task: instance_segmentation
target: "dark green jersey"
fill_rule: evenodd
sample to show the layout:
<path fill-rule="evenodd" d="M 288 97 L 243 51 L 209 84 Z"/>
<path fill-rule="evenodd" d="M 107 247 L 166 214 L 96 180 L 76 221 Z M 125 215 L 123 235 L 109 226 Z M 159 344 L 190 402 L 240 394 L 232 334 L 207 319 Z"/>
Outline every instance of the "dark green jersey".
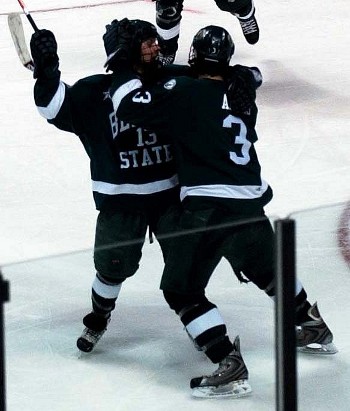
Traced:
<path fill-rule="evenodd" d="M 257 139 L 255 128 L 257 110 L 256 105 L 248 112 L 237 117 L 231 111 L 227 100 L 225 82 L 211 79 L 196 79 L 188 77 L 179 77 L 161 82 L 149 88 L 143 87 L 140 80 L 132 72 L 124 72 L 124 78 L 120 75 L 114 80 L 112 88 L 113 94 L 112 98 L 117 116 L 133 123 L 171 134 L 174 146 L 182 198 L 220 199 L 230 207 L 260 209 L 272 198 L 272 191 L 268 184 L 261 178 L 261 169 L 254 146 Z"/>
<path fill-rule="evenodd" d="M 169 195 L 173 200 L 178 182 L 169 138 L 166 134 L 156 133 L 120 120 L 116 115 L 108 91 L 111 84 L 111 75 L 96 75 L 80 80 L 72 86 L 57 81 L 37 80 L 34 91 L 35 101 L 39 111 L 43 117 L 60 129 L 74 133 L 79 137 L 90 159 L 90 164 L 93 193 L 97 209 L 102 210 L 121 207 L 134 208 L 144 208 L 149 201 L 150 206 L 166 201 Z"/>

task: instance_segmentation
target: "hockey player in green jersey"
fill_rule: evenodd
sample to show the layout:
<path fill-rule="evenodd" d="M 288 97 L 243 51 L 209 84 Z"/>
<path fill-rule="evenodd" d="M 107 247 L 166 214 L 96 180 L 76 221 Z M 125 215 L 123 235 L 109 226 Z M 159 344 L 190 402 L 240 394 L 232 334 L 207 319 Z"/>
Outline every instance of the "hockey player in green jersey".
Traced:
<path fill-rule="evenodd" d="M 164 259 L 168 251 L 167 242 L 160 237 L 173 230 L 179 199 L 178 180 L 175 170 L 172 150 L 167 135 L 135 126 L 116 117 L 111 99 L 107 96 L 113 78 L 110 74 L 90 76 L 82 79 L 70 87 L 60 79 L 59 62 L 56 39 L 51 31 L 40 30 L 31 35 L 31 51 L 35 66 L 34 76 L 36 80 L 34 91 L 35 103 L 41 115 L 51 124 L 62 130 L 77 134 L 90 160 L 92 191 L 98 213 L 95 236 L 94 259 L 96 274 L 91 290 L 92 312 L 86 315 L 83 320 L 85 328 L 77 343 L 78 348 L 85 352 L 91 351 L 106 329 L 124 280 L 131 276 L 137 271 L 141 257 L 141 252 L 147 228 L 154 233 L 160 244 Z M 140 41 L 156 34 L 155 28 L 147 22 L 140 30 Z M 119 241 L 123 243 L 122 247 L 118 246 Z"/>
<path fill-rule="evenodd" d="M 246 82 L 246 90 L 256 89 L 262 81 L 259 69 L 240 66 L 228 67 L 234 51 L 234 44 L 228 32 L 219 26 L 209 26 L 202 29 L 194 37 L 189 55 L 189 62 L 196 76 L 170 78 L 152 86 L 142 85 L 142 74 L 135 69 L 134 58 L 142 49 L 134 48 L 135 27 L 126 18 L 119 22 L 114 21 L 108 31 L 109 68 L 116 72 L 110 92 L 117 116 L 133 123 L 168 133 L 172 138 L 180 186 L 183 210 L 180 217 L 179 228 L 184 234 L 174 238 L 162 276 L 161 288 L 169 305 L 179 316 L 187 332 L 194 342 L 218 368 L 213 374 L 192 379 L 191 386 L 194 396 L 204 397 L 243 396 L 249 394 L 251 390 L 248 380 L 248 372 L 240 351 L 239 337 L 232 342 L 227 334 L 226 326 L 215 304 L 206 299 L 205 290 L 217 262 L 222 257 L 226 258 L 241 281 L 251 281 L 273 299 L 275 294 L 274 279 L 274 234 L 270 223 L 264 212 L 264 207 L 272 198 L 272 189 L 261 177 L 261 170 L 254 144 L 258 138 L 255 129 L 257 110 L 254 100 L 240 111 L 242 97 L 237 90 L 237 83 Z M 295 297 L 296 307 L 297 344 L 300 350 L 315 353 L 336 353 L 332 334 L 320 315 L 316 303 L 311 306 L 301 282 L 297 280 Z"/>
<path fill-rule="evenodd" d="M 169 64 L 173 62 L 178 48 L 178 41 L 180 33 L 180 25 L 182 17 L 183 4 L 184 0 L 152 0 L 156 2 L 156 28 L 162 39 L 162 46 L 159 58 L 164 64 Z M 216 5 L 222 10 L 236 16 L 241 26 L 244 36 L 249 44 L 254 44 L 258 42 L 259 38 L 259 29 L 255 15 L 255 7 L 252 0 L 215 0 Z"/>

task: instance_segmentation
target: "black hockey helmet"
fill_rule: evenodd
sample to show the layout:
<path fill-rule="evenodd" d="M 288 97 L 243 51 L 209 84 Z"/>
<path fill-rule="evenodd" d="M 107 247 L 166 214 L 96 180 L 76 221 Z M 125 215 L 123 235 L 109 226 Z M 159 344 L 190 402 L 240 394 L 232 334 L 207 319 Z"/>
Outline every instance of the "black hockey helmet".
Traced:
<path fill-rule="evenodd" d="M 139 56 L 141 43 L 145 41 L 151 39 L 156 38 L 154 39 L 159 39 L 159 35 L 158 35 L 156 27 L 151 23 L 147 21 L 136 19 L 131 20 L 123 19 L 127 21 L 128 28 L 127 29 L 129 33 L 132 38 L 132 42 L 130 43 L 131 51 L 136 61 Z"/>
<path fill-rule="evenodd" d="M 147 21 L 136 19 L 132 20 L 129 20 L 130 24 L 131 27 L 134 33 L 135 42 L 136 41 L 140 44 L 144 41 L 153 38 L 158 38 L 158 35 L 156 27 L 151 23 Z"/>
<path fill-rule="evenodd" d="M 148 40 L 155 39 L 159 44 L 162 40 L 157 31 L 156 27 L 151 23 L 147 21 L 136 19 L 133 20 L 130 20 L 130 30 L 134 33 L 133 38 L 131 49 L 131 54 L 132 52 L 134 62 L 142 65 L 144 74 L 144 76 L 150 76 L 153 70 L 159 66 L 159 59 L 158 55 L 151 60 L 146 61 L 141 53 L 145 52 L 147 55 L 147 49 L 141 52 L 140 56 L 140 48 L 142 43 Z"/>
<path fill-rule="evenodd" d="M 115 37 L 120 42 L 120 46 L 118 50 L 124 50 L 128 57 L 133 63 L 138 63 L 140 59 L 140 48 L 142 43 L 150 39 L 159 39 L 156 27 L 152 23 L 142 20 L 137 19 L 131 20 L 125 18 L 119 21 L 115 19 L 110 24 L 106 26 L 106 31 L 103 37 L 105 48 L 107 55 L 107 59 L 105 66 L 107 70 L 112 70 L 113 60 L 116 60 Z"/>
<path fill-rule="evenodd" d="M 193 67 L 203 72 L 209 72 L 222 69 L 228 66 L 235 49 L 234 43 L 229 33 L 223 28 L 218 26 L 210 25 L 199 30 L 193 39 L 190 49 L 188 62 Z"/>

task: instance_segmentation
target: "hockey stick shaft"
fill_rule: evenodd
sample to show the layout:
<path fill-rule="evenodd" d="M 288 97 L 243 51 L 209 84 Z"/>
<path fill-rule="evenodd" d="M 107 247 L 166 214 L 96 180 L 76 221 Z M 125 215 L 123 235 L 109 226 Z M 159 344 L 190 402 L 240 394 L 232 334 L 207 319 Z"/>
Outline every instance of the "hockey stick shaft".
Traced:
<path fill-rule="evenodd" d="M 33 28 L 35 32 L 39 30 L 31 15 L 28 10 L 25 4 L 22 0 L 18 0 L 18 2 L 27 18 Z"/>

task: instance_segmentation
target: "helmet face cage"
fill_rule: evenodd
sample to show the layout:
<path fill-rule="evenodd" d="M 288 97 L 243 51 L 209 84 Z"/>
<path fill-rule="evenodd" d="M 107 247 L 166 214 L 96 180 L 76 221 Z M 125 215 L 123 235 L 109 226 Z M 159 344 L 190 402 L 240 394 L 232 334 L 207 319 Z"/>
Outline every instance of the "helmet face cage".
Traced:
<path fill-rule="evenodd" d="M 207 63 L 213 64 L 217 63 L 221 65 L 228 65 L 234 52 L 234 43 L 229 33 L 224 28 L 217 26 L 207 26 L 199 31 L 194 37 L 190 50 L 188 63 L 192 65 Z"/>
<path fill-rule="evenodd" d="M 156 27 L 152 23 L 142 20 L 136 19 L 134 20 L 130 20 L 131 28 L 133 35 L 133 40 L 132 49 L 134 57 L 134 61 L 137 63 L 144 63 L 149 64 L 155 59 L 151 57 L 152 50 L 146 46 L 142 51 L 141 48 L 142 43 L 155 38 L 155 42 L 159 43 L 159 36 Z"/>

